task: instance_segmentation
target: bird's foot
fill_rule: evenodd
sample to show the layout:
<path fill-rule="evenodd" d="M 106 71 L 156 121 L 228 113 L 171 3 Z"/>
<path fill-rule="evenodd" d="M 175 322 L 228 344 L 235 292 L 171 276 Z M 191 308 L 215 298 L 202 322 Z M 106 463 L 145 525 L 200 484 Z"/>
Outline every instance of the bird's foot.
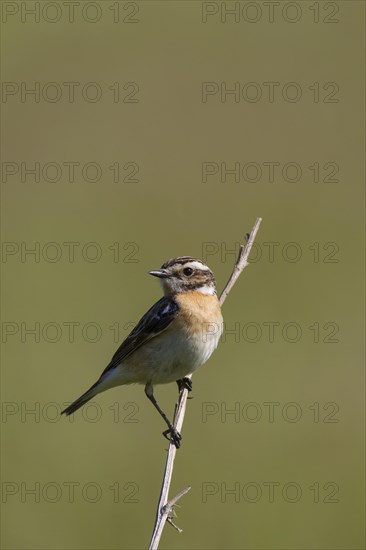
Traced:
<path fill-rule="evenodd" d="M 193 388 L 192 380 L 190 378 L 186 377 L 185 377 L 182 379 L 177 380 L 177 384 L 178 386 L 179 392 L 183 390 L 181 389 L 187 389 L 189 393 L 190 392 L 191 392 Z"/>
<path fill-rule="evenodd" d="M 181 440 L 182 438 L 180 433 L 173 427 L 171 427 L 164 431 L 162 435 L 167 439 L 174 444 L 177 449 L 179 449 L 181 444 Z"/>

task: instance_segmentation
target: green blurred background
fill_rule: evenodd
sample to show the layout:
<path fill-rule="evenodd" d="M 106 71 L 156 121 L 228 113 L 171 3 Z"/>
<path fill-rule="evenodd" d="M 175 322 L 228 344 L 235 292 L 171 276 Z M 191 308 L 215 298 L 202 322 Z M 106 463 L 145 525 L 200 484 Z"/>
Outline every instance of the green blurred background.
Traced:
<path fill-rule="evenodd" d="M 228 333 L 209 363 L 194 377 L 194 398 L 189 402 L 183 430 L 183 444 L 176 461 L 171 497 L 190 483 L 192 491 L 181 500 L 176 522 L 184 531 L 180 535 L 167 524 L 160 545 L 164 549 L 364 549 L 363 207 L 364 153 L 364 3 L 355 1 L 289 3 L 168 1 L 64 3 L 2 2 L 3 129 L 2 168 L 3 227 L 2 498 L 2 543 L 4 549 L 146 549 L 154 521 L 167 447 L 160 434 L 164 426 L 139 386 L 112 389 L 71 419 L 58 417 L 62 406 L 89 388 L 132 325 L 161 294 L 158 283 L 146 274 L 172 256 L 188 254 L 208 260 L 221 290 L 231 271 L 237 247 L 258 216 L 264 217 L 251 262 L 222 309 Z M 155 389 L 160 404 L 172 415 L 177 387 L 170 385 Z M 220 87 L 240 86 L 243 96 L 220 95 Z M 204 82 L 211 82 L 212 95 L 202 97 Z M 39 86 L 39 96 L 23 94 L 25 90 Z M 241 174 L 223 174 L 238 163 Z M 268 163 L 277 163 L 270 182 Z M 69 175 L 70 163 L 77 163 L 74 178 Z M 269 99 L 269 82 L 274 82 L 274 96 Z M 39 177 L 25 171 L 39 169 Z M 71 82 L 76 96 L 69 98 Z"/>

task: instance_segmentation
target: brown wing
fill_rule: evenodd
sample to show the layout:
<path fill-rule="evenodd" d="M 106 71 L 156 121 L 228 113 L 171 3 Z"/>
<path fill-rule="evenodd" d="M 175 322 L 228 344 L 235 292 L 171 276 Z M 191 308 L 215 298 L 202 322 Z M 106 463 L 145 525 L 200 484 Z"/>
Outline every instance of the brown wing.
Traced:
<path fill-rule="evenodd" d="M 107 371 L 116 367 L 128 356 L 143 344 L 150 340 L 165 330 L 177 316 L 179 311 L 179 306 L 173 298 L 164 296 L 150 308 L 146 314 L 141 319 L 117 350 L 110 362 L 103 372 L 102 375 Z"/>

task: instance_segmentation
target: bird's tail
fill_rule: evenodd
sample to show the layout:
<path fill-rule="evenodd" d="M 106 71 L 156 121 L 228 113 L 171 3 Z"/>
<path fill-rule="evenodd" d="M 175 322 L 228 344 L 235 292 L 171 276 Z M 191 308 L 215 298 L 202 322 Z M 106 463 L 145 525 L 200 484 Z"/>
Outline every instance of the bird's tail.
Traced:
<path fill-rule="evenodd" d="M 72 414 L 86 403 L 101 391 L 99 387 L 99 389 L 96 387 L 100 385 L 100 379 L 94 384 L 83 394 L 66 408 L 60 414 L 66 414 L 67 416 Z"/>

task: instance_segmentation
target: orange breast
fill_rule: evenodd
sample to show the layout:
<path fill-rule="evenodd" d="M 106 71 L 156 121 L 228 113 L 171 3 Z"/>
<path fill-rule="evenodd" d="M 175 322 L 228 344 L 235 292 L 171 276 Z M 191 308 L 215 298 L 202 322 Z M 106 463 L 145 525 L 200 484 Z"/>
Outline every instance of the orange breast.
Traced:
<path fill-rule="evenodd" d="M 176 295 L 175 299 L 180 306 L 179 321 L 190 332 L 202 332 L 203 327 L 210 323 L 221 327 L 223 320 L 220 305 L 217 296 L 205 294 L 195 291 L 181 293 Z"/>

